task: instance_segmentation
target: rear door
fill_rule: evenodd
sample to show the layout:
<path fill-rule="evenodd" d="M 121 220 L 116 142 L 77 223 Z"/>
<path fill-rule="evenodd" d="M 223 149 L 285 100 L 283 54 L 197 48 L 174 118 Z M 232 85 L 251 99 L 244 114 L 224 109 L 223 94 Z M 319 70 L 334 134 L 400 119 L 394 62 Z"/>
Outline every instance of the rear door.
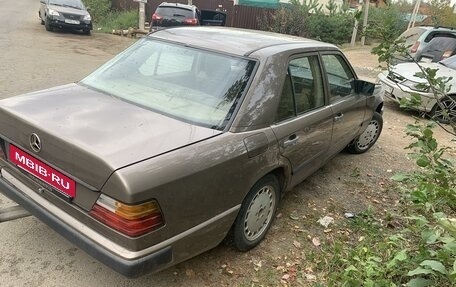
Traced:
<path fill-rule="evenodd" d="M 343 55 L 339 52 L 326 52 L 321 54 L 327 88 L 329 92 L 329 101 L 333 116 L 334 123 L 333 128 L 331 146 L 329 150 L 329 155 L 334 155 L 340 151 L 358 135 L 363 122 L 367 107 L 367 100 L 366 96 L 359 94 L 355 92 L 355 76 L 354 72 Z"/>
<path fill-rule="evenodd" d="M 225 26 L 226 20 L 226 13 L 224 12 L 212 10 L 201 10 L 201 25 L 212 26 Z"/>
<path fill-rule="evenodd" d="M 332 110 L 327 104 L 324 91 L 324 83 L 319 58 L 317 53 L 293 56 L 289 61 L 282 92 L 278 108 L 275 119 L 276 123 L 272 127 L 278 141 L 281 155 L 288 159 L 292 167 L 293 178 L 292 185 L 299 182 L 312 173 L 322 165 L 331 140 L 331 134 L 333 122 Z"/>

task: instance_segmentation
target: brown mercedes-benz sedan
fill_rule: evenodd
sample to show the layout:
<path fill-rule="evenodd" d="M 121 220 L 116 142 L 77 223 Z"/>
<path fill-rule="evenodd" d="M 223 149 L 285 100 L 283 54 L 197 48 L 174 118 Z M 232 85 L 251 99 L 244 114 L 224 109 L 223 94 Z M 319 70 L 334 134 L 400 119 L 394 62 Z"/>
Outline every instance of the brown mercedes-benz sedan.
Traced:
<path fill-rule="evenodd" d="M 256 246 L 266 235 L 282 195 L 315 171 L 343 149 L 356 153 L 365 152 L 375 143 L 382 130 L 382 102 L 374 85 L 357 79 L 355 72 L 337 46 L 311 40 L 270 33 L 214 27 L 183 27 L 157 31 L 140 40 L 80 82 L 6 99 L 0 101 L 0 191 L 21 205 L 53 229 L 97 259 L 126 276 L 132 277 L 171 266 L 216 246 L 230 233 L 237 248 L 244 251 Z"/>

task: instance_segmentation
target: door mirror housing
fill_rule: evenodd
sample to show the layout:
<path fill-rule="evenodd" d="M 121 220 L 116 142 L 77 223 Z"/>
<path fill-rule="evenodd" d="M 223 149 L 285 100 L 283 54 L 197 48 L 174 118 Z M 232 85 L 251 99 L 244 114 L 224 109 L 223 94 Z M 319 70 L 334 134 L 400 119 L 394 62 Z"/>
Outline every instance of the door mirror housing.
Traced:
<path fill-rule="evenodd" d="M 354 80 L 355 88 L 355 92 L 359 94 L 364 94 L 369 96 L 373 95 L 375 88 L 375 84 L 370 82 L 357 79 Z"/>

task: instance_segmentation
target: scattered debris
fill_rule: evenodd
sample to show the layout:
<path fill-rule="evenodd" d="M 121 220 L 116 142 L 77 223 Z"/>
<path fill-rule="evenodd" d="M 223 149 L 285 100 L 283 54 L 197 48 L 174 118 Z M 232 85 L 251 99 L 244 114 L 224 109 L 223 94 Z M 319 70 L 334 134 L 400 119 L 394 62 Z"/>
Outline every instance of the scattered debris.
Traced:
<path fill-rule="evenodd" d="M 319 223 L 326 228 L 330 225 L 328 224 L 330 224 L 334 222 L 334 218 L 333 218 L 329 216 L 325 216 L 325 217 L 319 219 L 318 222 Z"/>
<path fill-rule="evenodd" d="M 355 214 L 353 213 L 347 212 L 345 213 L 344 214 L 345 218 L 354 218 L 355 216 Z"/>
<path fill-rule="evenodd" d="M 320 246 L 321 244 L 320 239 L 316 237 L 314 237 L 313 239 L 312 237 L 312 242 L 314 246 Z"/>
<path fill-rule="evenodd" d="M 293 244 L 296 248 L 300 249 L 301 247 L 301 243 L 295 240 L 294 242 L 293 240 Z"/>

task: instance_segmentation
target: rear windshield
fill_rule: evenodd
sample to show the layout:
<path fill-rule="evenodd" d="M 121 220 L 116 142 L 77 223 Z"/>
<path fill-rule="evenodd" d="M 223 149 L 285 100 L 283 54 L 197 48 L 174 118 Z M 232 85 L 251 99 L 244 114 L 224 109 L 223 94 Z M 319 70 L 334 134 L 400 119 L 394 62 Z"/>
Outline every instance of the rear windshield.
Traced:
<path fill-rule="evenodd" d="M 155 13 L 163 17 L 177 17 L 194 18 L 193 11 L 188 9 L 178 7 L 174 7 L 162 6 L 163 7 L 158 7 Z"/>
<path fill-rule="evenodd" d="M 456 47 L 456 39 L 451 37 L 437 37 L 439 38 L 435 38 L 429 42 L 428 46 L 427 46 L 423 49 L 422 53 L 434 51 L 441 51 L 454 50 Z"/>
<path fill-rule="evenodd" d="M 220 130 L 224 128 L 232 116 L 234 111 L 254 69 L 256 62 L 248 59 L 206 51 L 195 48 L 145 38 L 141 40 L 90 75 L 80 82 L 85 85 L 154 111 L 188 122 Z"/>

